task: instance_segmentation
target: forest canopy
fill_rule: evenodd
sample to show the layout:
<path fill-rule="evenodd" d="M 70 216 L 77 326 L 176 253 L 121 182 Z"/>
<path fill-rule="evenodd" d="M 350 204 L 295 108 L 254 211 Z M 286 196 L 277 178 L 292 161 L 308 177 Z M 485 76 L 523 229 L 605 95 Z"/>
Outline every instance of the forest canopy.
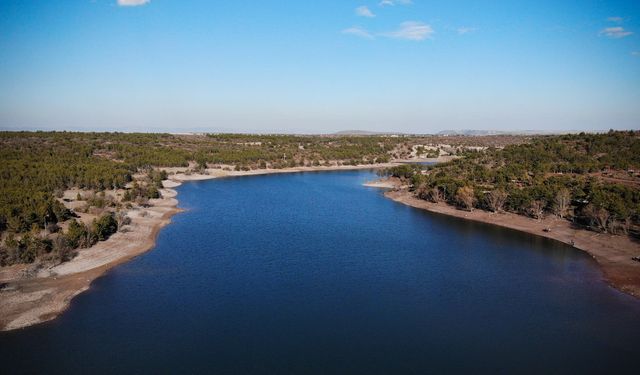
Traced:
<path fill-rule="evenodd" d="M 211 134 L 203 135 L 185 135 L 134 133 L 21 132 L 0 132 L 0 234 L 7 230 L 17 233 L 27 232 L 34 228 L 45 228 L 48 224 L 68 220 L 72 215 L 58 199 L 62 191 L 72 188 L 99 191 L 124 188 L 132 180 L 135 173 L 159 167 L 186 167 L 195 162 L 199 169 L 218 164 L 237 169 L 278 168 L 335 163 L 346 164 L 368 164 L 388 161 L 393 156 L 389 153 L 406 139 L 389 137 L 332 137 L 276 135 Z M 145 187 L 135 184 L 126 194 L 127 201 L 139 196 L 158 198 L 158 188 L 162 187 L 156 179 L 153 186 Z"/>
<path fill-rule="evenodd" d="M 387 174 L 410 181 L 412 189 L 419 198 L 436 202 L 442 201 L 470 210 L 475 208 L 492 211 L 507 211 L 539 218 L 547 214 L 554 214 L 600 231 L 614 233 L 627 233 L 640 221 L 640 132 L 621 132 L 611 131 L 605 134 L 578 134 L 538 137 L 527 143 L 507 146 L 502 149 L 491 148 L 479 153 L 469 153 L 466 157 L 423 169 L 417 166 L 400 166 L 386 170 Z"/>

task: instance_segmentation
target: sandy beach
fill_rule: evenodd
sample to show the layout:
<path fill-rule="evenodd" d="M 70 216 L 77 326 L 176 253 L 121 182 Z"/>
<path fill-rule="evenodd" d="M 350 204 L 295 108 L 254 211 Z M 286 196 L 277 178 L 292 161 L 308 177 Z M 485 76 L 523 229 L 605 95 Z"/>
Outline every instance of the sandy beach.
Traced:
<path fill-rule="evenodd" d="M 47 269 L 35 269 L 25 273 L 31 269 L 31 265 L 22 265 L 0 268 L 0 331 L 6 331 L 26 327 L 54 319 L 68 307 L 72 299 L 90 287 L 91 282 L 112 268 L 130 260 L 154 247 L 157 234 L 161 228 L 169 224 L 173 215 L 180 211 L 178 207 L 177 193 L 173 188 L 180 186 L 182 182 L 204 180 L 226 177 L 260 175 L 266 174 L 383 168 L 398 165 L 398 162 L 372 165 L 302 167 L 282 169 L 268 169 L 244 171 L 230 171 L 219 169 L 208 169 L 202 174 L 195 173 L 185 174 L 186 168 L 177 169 L 163 184 L 165 188 L 161 190 L 162 198 L 150 200 L 151 206 L 147 208 L 135 208 L 126 213 L 133 220 L 125 229 L 114 234 L 108 240 L 100 242 L 88 249 L 81 249 L 76 257 L 69 261 Z"/>
<path fill-rule="evenodd" d="M 592 256 L 601 267 L 605 280 L 611 285 L 621 291 L 636 297 L 640 297 L 640 262 L 634 261 L 630 258 L 640 255 L 640 243 L 628 236 L 604 234 L 583 229 L 575 229 L 570 222 L 551 215 L 542 220 L 538 220 L 511 213 L 496 213 L 479 210 L 469 211 L 462 210 L 444 203 L 433 203 L 415 197 L 413 193 L 405 189 L 386 191 L 385 196 L 397 202 L 413 207 L 426 210 L 431 212 L 504 227 L 559 241 L 586 252 Z M 387 188 L 394 183 L 387 180 L 376 186 Z"/>

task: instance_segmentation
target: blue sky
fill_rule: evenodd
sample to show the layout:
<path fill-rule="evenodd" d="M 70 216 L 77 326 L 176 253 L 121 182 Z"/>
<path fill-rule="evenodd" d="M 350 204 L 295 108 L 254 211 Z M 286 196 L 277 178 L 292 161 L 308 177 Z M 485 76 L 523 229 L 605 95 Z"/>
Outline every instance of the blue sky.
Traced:
<path fill-rule="evenodd" d="M 349 129 L 425 133 L 448 129 L 533 130 L 537 131 L 640 129 L 640 1 L 516 1 L 446 1 L 424 0 L 331 1 L 95 0 L 0 0 L 0 129 L 42 129 L 152 131 L 217 131 L 321 133 Z"/>

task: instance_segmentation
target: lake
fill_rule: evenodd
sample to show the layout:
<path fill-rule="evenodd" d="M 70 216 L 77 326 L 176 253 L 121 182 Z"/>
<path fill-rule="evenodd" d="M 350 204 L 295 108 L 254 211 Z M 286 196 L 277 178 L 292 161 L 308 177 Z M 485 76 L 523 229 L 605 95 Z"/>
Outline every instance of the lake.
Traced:
<path fill-rule="evenodd" d="M 608 287 L 592 257 L 559 243 L 518 232 L 417 210 L 384 198 L 381 190 L 361 186 L 363 182 L 377 178 L 371 170 L 255 176 L 186 183 L 178 189 L 181 208 L 186 209 L 159 233 L 156 248 L 94 281 L 91 289 L 74 300 L 69 310 L 54 322 L 0 335 L 0 361 L 3 374 L 24 373 L 69 374 L 74 373 L 355 374 L 498 373 L 632 373 L 640 356 L 640 301 Z"/>

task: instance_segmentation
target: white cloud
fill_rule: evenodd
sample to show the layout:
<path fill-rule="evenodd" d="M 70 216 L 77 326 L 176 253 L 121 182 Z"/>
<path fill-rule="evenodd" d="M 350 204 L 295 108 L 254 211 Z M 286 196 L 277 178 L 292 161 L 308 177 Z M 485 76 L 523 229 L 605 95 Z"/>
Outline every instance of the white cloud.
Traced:
<path fill-rule="evenodd" d="M 622 38 L 633 34 L 633 32 L 628 31 L 623 28 L 623 27 L 618 26 L 616 27 L 609 27 L 604 29 L 600 31 L 599 35 L 604 35 L 611 38 Z"/>
<path fill-rule="evenodd" d="M 382 7 L 387 6 L 393 6 L 397 4 L 402 5 L 408 5 L 413 3 L 412 0 L 381 0 L 378 5 Z"/>
<path fill-rule="evenodd" d="M 366 30 L 360 27 L 355 26 L 342 30 L 342 34 L 347 34 L 356 36 L 367 39 L 374 39 L 374 36 Z"/>
<path fill-rule="evenodd" d="M 117 4 L 120 6 L 139 6 L 144 5 L 150 2 L 150 0 L 117 0 Z"/>
<path fill-rule="evenodd" d="M 367 17 L 370 18 L 375 17 L 375 14 L 366 6 L 359 6 L 361 7 L 357 7 L 355 11 L 356 15 L 363 17 Z"/>
<path fill-rule="evenodd" d="M 624 19 L 621 17 L 613 16 L 615 17 L 609 17 L 608 16 L 607 21 L 617 23 L 621 23 Z"/>
<path fill-rule="evenodd" d="M 462 35 L 475 32 L 476 30 L 477 32 L 477 28 L 473 27 L 461 27 L 457 29 L 457 33 L 460 35 Z"/>
<path fill-rule="evenodd" d="M 420 41 L 430 38 L 435 31 L 433 29 L 430 25 L 425 24 L 421 22 L 409 21 L 401 23 L 398 30 L 381 34 L 381 35 L 393 38 L 403 39 L 407 40 Z"/>

